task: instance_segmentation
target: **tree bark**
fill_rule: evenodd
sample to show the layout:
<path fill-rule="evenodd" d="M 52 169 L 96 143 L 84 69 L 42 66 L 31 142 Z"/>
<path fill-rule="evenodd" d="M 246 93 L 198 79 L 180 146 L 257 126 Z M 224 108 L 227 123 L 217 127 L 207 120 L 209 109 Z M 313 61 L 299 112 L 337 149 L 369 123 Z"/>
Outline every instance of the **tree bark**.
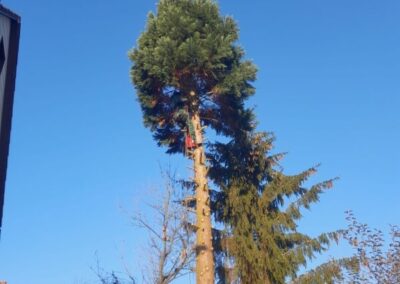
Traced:
<path fill-rule="evenodd" d="M 197 145 L 193 151 L 194 177 L 195 186 L 196 206 L 197 227 L 196 250 L 196 283 L 201 284 L 214 284 L 214 264 L 212 240 L 212 228 L 210 202 L 207 173 L 206 160 L 203 143 L 203 134 L 199 114 L 196 113 L 190 118 L 195 130 L 195 138 Z"/>

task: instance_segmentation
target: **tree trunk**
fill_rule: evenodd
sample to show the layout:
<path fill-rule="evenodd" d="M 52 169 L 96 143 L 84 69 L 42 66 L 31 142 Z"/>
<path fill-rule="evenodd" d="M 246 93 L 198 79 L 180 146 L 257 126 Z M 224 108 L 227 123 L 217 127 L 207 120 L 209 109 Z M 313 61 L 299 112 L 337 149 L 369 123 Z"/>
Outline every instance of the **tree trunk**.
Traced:
<path fill-rule="evenodd" d="M 214 263 L 212 241 L 212 225 L 211 220 L 210 197 L 208 185 L 206 160 L 203 143 L 203 134 L 199 114 L 195 113 L 191 118 L 191 121 L 195 130 L 195 138 L 197 145 L 194 149 L 193 153 L 194 173 L 195 190 L 196 200 L 197 233 L 196 246 L 196 283 L 201 284 L 214 284 Z"/>

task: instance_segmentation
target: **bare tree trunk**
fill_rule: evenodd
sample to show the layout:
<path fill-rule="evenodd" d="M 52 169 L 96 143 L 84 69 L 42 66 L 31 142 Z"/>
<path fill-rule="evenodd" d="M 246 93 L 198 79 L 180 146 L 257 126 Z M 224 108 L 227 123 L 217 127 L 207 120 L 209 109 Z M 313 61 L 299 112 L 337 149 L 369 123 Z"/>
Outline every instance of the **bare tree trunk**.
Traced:
<path fill-rule="evenodd" d="M 203 144 L 203 134 L 199 114 L 195 113 L 191 118 L 191 121 L 195 130 L 195 137 L 197 145 L 193 152 L 194 176 L 195 187 L 196 205 L 197 228 L 196 249 L 196 283 L 201 284 L 214 284 L 214 263 L 212 241 L 212 226 L 211 219 L 210 198 L 207 175 L 206 159 Z"/>

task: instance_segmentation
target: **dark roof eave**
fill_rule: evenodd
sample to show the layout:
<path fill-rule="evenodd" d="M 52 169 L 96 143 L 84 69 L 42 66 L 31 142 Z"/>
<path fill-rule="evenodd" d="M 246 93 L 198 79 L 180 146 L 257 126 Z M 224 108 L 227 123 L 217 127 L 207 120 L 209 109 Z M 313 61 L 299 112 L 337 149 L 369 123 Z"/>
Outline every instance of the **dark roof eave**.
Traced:
<path fill-rule="evenodd" d="M 10 18 L 15 21 L 19 23 L 21 22 L 21 17 L 13 12 L 2 5 L 0 3 L 0 14 L 1 14 Z"/>

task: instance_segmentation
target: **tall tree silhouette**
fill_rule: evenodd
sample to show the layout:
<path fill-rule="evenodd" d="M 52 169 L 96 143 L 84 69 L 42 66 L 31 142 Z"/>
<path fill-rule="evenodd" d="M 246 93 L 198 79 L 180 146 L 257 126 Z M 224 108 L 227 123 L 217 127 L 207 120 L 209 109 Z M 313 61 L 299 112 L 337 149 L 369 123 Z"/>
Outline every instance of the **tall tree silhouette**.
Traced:
<path fill-rule="evenodd" d="M 129 53 L 133 63 L 131 74 L 143 113 L 144 125 L 150 129 L 158 145 L 167 147 L 167 153 L 183 153 L 193 160 L 193 165 L 196 212 L 196 251 L 196 271 L 197 283 L 214 283 L 214 267 L 209 182 L 205 151 L 205 127 L 210 127 L 219 135 L 233 138 L 253 129 L 252 121 L 253 115 L 252 111 L 244 106 L 244 101 L 255 92 L 251 82 L 255 80 L 256 68 L 252 63 L 243 59 L 244 51 L 236 43 L 238 36 L 238 29 L 232 18 L 221 16 L 217 4 L 210 0 L 161 0 L 158 5 L 156 14 L 149 14 L 145 31 L 141 34 L 136 47 Z"/>
<path fill-rule="evenodd" d="M 285 154 L 271 154 L 274 138 L 271 134 L 252 131 L 225 143 L 215 143 L 210 150 L 210 178 L 219 188 L 220 192 L 212 192 L 213 200 L 213 209 L 217 220 L 225 224 L 225 231 L 217 234 L 216 265 L 218 275 L 221 283 L 281 284 L 286 283 L 290 278 L 295 283 L 332 283 L 336 280 L 340 281 L 343 277 L 342 269 L 353 270 L 358 267 L 356 259 L 352 258 L 333 260 L 299 277 L 299 270 L 318 254 L 326 251 L 332 241 L 337 241 L 343 234 L 342 230 L 321 234 L 315 237 L 310 236 L 298 230 L 298 222 L 302 217 L 301 210 L 310 208 L 313 203 L 318 202 L 321 194 L 333 186 L 334 179 L 321 182 L 313 185 L 308 188 L 303 185 L 310 177 L 318 171 L 316 166 L 294 175 L 286 175 L 278 164 Z"/>

